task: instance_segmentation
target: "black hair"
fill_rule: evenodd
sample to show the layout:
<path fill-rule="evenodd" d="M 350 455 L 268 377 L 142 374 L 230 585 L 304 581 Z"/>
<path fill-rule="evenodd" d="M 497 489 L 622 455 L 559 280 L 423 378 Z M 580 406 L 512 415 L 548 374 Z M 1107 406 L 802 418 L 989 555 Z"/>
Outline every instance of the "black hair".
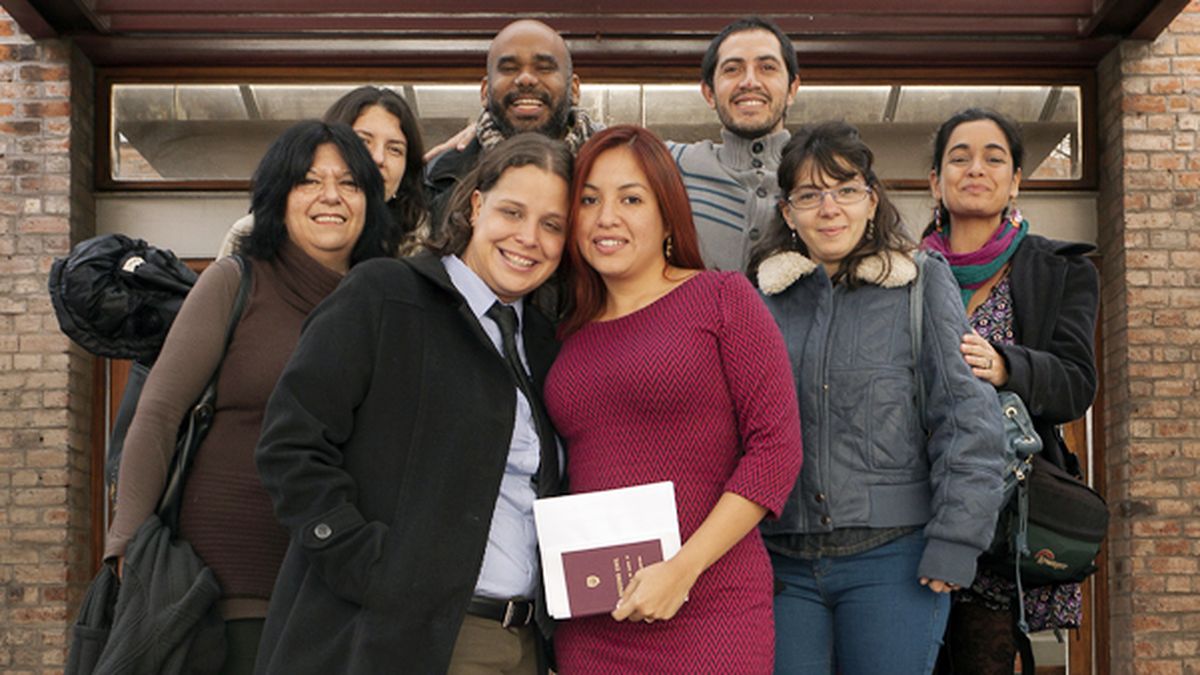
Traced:
<path fill-rule="evenodd" d="M 284 131 L 268 148 L 252 177 L 251 210 L 256 221 L 253 229 L 240 240 L 239 252 L 252 258 L 273 260 L 289 237 L 285 221 L 289 194 L 306 176 L 311 167 L 318 147 L 327 143 L 335 146 L 365 198 L 364 227 L 351 252 L 350 265 L 375 257 L 395 255 L 401 234 L 393 225 L 383 198 L 383 185 L 378 169 L 361 140 L 349 126 L 310 120 L 300 122 Z"/>
<path fill-rule="evenodd" d="M 397 118 L 407 145 L 404 173 L 395 196 L 386 202 L 394 222 L 404 235 L 414 231 L 427 214 L 427 210 L 422 182 L 425 149 L 418 120 L 405 100 L 397 93 L 391 89 L 372 86 L 361 86 L 345 94 L 330 106 L 322 118 L 326 123 L 342 123 L 352 127 L 364 110 L 372 106 L 379 106 Z"/>
<path fill-rule="evenodd" d="M 916 246 L 906 231 L 899 213 L 873 169 L 874 154 L 862 139 L 857 128 L 847 122 L 835 121 L 803 126 L 796 130 L 783 150 L 778 172 L 778 184 L 783 197 L 765 235 L 752 251 L 747 273 L 755 283 L 759 264 L 772 254 L 783 251 L 797 251 L 807 256 L 809 252 L 802 239 L 793 235 L 782 214 L 788 196 L 795 188 L 803 170 L 820 172 L 839 182 L 861 177 L 877 198 L 873 235 L 867 229 L 863 237 L 845 257 L 831 280 L 854 287 L 861 283 L 856 274 L 858 266 L 864 259 L 884 251 L 909 252 Z M 890 274 L 890 260 L 885 258 L 881 275 Z"/>
<path fill-rule="evenodd" d="M 524 132 L 511 137 L 484 152 L 475 168 L 458 183 L 449 199 L 443 222 L 435 239 L 427 243 L 427 248 L 439 255 L 461 255 L 467 247 L 472 235 L 471 217 L 472 213 L 471 196 L 476 190 L 485 193 L 492 189 L 507 169 L 532 165 L 562 178 L 569 187 L 571 183 L 574 158 L 565 142 L 551 139 L 537 132 Z"/>
<path fill-rule="evenodd" d="M 949 140 L 955 129 L 964 123 L 985 120 L 995 123 L 1004 135 L 1009 147 L 1009 153 L 1012 159 L 1014 172 L 1022 169 L 1024 156 L 1023 134 L 1018 124 L 1009 117 L 990 109 L 972 107 L 961 110 L 942 123 L 934 136 L 933 153 L 931 160 L 931 168 L 940 178 L 945 153 Z M 936 207 L 940 212 L 941 221 L 948 223 L 951 216 L 945 206 L 939 202 Z M 922 236 L 928 236 L 936 227 L 935 222 L 931 221 L 924 230 Z"/>
<path fill-rule="evenodd" d="M 797 55 L 793 43 L 777 24 L 769 19 L 757 16 L 750 16 L 741 18 L 726 26 L 710 42 L 701 62 L 701 80 L 711 88 L 714 88 L 714 75 L 717 64 L 720 46 L 730 35 L 740 32 L 752 30 L 765 30 L 775 35 L 779 43 L 782 57 L 786 67 L 789 83 L 795 81 L 799 71 Z"/>

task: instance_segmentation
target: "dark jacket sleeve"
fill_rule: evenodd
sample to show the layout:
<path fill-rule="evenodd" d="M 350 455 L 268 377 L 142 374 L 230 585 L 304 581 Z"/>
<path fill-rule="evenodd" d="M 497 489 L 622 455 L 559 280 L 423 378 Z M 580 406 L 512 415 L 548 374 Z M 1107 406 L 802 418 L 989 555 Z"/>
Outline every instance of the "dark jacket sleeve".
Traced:
<path fill-rule="evenodd" d="M 997 397 L 992 387 L 974 376 L 960 353 L 961 336 L 969 331 L 958 288 L 944 259 L 932 256 L 925 263 L 918 283 L 924 283 L 924 305 L 920 367 L 926 393 L 925 409 L 926 451 L 929 464 L 933 514 L 924 531 L 928 543 L 917 571 L 920 576 L 966 586 L 973 582 L 976 558 L 990 543 L 1002 501 L 1003 429 Z"/>
<path fill-rule="evenodd" d="M 1043 306 L 1034 315 L 1043 321 L 1052 322 L 1049 339 L 1043 350 L 1023 345 L 993 345 L 1005 359 L 1010 378 L 1003 389 L 1011 390 L 1022 398 L 1033 417 L 1054 424 L 1066 423 L 1082 416 L 1093 402 L 1097 386 L 1097 377 L 1094 354 L 1094 335 L 1099 293 L 1097 272 L 1089 260 L 1079 254 L 1060 257 L 1067 265 L 1056 311 Z M 1055 288 L 1034 289 L 1034 293 L 1053 293 Z M 1014 268 L 1014 275 L 1020 272 Z"/>
<path fill-rule="evenodd" d="M 369 390 L 378 353 L 377 336 L 381 326 L 382 288 L 370 278 L 369 269 L 379 269 L 373 262 L 357 266 L 336 290 L 311 313 L 303 329 L 300 340 L 269 401 L 255 458 L 264 484 L 273 501 L 276 515 L 305 553 L 312 568 L 338 596 L 362 605 L 382 552 L 387 526 L 380 522 L 367 522 L 356 504 L 357 487 L 354 477 L 344 469 L 343 448 L 353 433 L 355 409 Z"/>

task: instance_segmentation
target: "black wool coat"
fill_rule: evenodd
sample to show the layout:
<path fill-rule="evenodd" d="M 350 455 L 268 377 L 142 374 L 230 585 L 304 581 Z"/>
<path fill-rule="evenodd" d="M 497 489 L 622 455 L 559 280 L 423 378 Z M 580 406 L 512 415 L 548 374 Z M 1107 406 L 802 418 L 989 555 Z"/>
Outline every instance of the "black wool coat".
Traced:
<path fill-rule="evenodd" d="M 1099 283 L 1096 268 L 1084 255 L 1093 249 L 1091 245 L 1056 241 L 1028 234 L 1011 259 L 1010 279 L 1014 316 L 1014 345 L 994 345 L 1006 362 L 1010 380 L 1002 388 L 1018 393 L 1026 404 L 1043 444 L 1043 453 L 1058 465 L 1078 474 L 1078 461 L 1061 445 L 1056 426 L 1082 417 L 1093 402 L 1097 387 L 1094 338 L 1099 298 Z"/>
<path fill-rule="evenodd" d="M 373 260 L 355 266 L 337 290 L 312 312 L 268 405 L 256 461 L 278 517 L 292 536 L 274 591 L 258 658 L 258 673 L 444 673 L 478 575 L 512 435 L 517 393 L 504 361 L 451 283 L 438 257 L 425 254 L 404 260 Z M 522 322 L 525 349 L 535 385 L 540 387 L 557 351 L 552 324 L 527 304 Z"/>

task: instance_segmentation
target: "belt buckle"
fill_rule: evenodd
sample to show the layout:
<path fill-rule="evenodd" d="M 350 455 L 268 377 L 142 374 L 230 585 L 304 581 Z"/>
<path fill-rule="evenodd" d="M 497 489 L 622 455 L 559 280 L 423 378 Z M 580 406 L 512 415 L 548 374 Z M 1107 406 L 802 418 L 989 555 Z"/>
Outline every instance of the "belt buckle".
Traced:
<path fill-rule="evenodd" d="M 521 619 L 517 619 L 516 615 L 516 606 L 518 602 L 524 602 L 526 601 L 509 600 L 506 604 L 504 616 L 501 622 L 503 628 L 509 628 L 515 625 L 519 627 L 527 626 L 530 622 L 533 616 L 533 602 L 528 602 L 526 606 L 525 616 Z"/>

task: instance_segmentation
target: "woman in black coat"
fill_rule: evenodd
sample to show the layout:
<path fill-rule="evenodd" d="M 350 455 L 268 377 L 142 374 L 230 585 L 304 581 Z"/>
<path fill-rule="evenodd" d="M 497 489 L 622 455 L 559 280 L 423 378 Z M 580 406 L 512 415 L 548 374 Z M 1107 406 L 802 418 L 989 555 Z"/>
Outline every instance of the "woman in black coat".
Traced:
<path fill-rule="evenodd" d="M 1092 246 L 1054 241 L 1029 233 L 1029 223 L 1022 218 L 1015 204 L 1021 178 L 1024 145 L 1014 122 L 990 110 L 967 109 L 946 120 L 936 136 L 930 183 L 937 205 L 922 245 L 945 254 L 953 269 L 974 332 L 964 336 L 960 350 L 977 377 L 1022 397 L 1043 442 L 1043 457 L 1074 474 L 1080 473 L 1077 459 L 1064 445 L 1056 427 L 1084 416 L 1098 388 L 1094 352 L 1094 334 L 1099 295 L 1096 269 L 1084 256 Z M 1019 638 L 1014 624 L 1015 584 L 983 569 L 970 587 L 955 593 L 947 635 L 945 654 L 953 673 L 1011 673 Z M 1024 590 L 1024 607 L 1030 631 L 1076 627 L 1082 615 L 1079 584 L 1061 584 Z"/>
<path fill-rule="evenodd" d="M 312 315 L 270 401 L 257 454 L 258 465 L 278 517 L 292 535 L 272 600 L 256 670 L 269 673 L 445 673 L 479 579 L 502 481 L 507 475 L 521 402 L 508 364 L 458 275 L 467 267 L 493 301 L 522 309 L 521 299 L 553 274 L 561 257 L 571 162 L 565 145 L 526 133 L 499 145 L 464 182 L 444 239 L 417 257 L 360 265 Z M 538 391 L 557 349 L 551 323 L 525 302 L 520 328 L 530 376 Z"/>

